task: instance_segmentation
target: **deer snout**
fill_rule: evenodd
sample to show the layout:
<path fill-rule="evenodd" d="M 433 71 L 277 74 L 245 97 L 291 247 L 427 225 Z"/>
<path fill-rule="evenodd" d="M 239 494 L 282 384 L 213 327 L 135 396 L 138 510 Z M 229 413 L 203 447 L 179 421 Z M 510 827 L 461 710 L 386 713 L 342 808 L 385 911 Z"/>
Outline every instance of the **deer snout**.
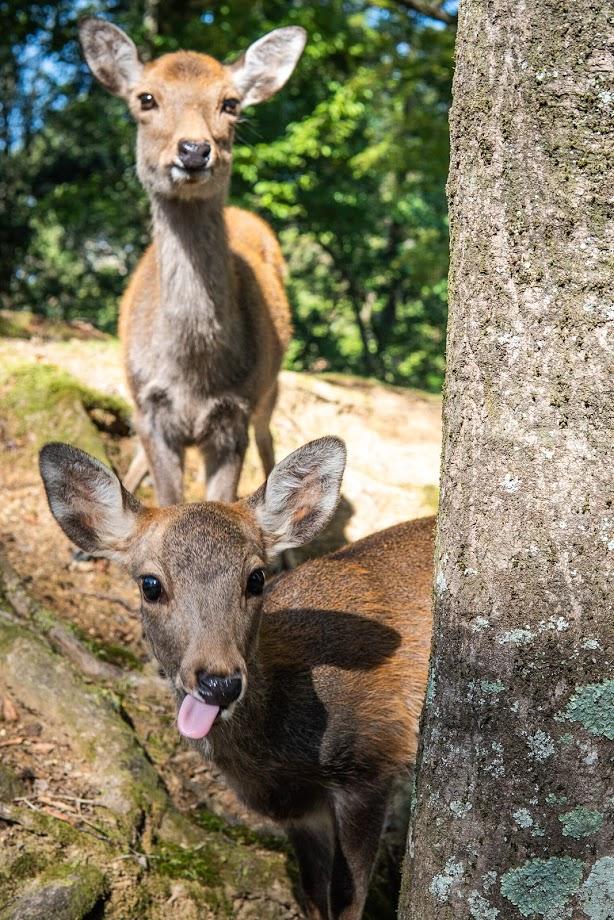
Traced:
<path fill-rule="evenodd" d="M 178 152 L 178 158 L 183 168 L 187 170 L 196 170 L 204 168 L 207 164 L 209 160 L 211 152 L 211 144 L 205 141 L 201 142 L 183 139 L 178 142 L 177 148 Z"/>
<path fill-rule="evenodd" d="M 199 694 L 203 701 L 221 708 L 225 708 L 238 699 L 242 690 L 242 677 L 237 675 L 223 677 L 209 674 L 203 671 L 201 671 L 196 674 Z"/>

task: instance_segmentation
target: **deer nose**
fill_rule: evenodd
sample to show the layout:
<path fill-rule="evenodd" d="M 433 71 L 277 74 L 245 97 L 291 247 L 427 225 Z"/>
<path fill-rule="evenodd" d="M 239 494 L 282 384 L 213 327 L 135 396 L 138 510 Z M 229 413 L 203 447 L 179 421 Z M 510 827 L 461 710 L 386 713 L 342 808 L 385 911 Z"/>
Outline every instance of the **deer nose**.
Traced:
<path fill-rule="evenodd" d="M 207 164 L 211 151 L 211 145 L 207 142 L 199 142 L 183 139 L 178 142 L 178 155 L 183 167 L 188 170 L 193 170 L 202 168 Z"/>
<path fill-rule="evenodd" d="M 209 674 L 203 671 L 201 671 L 196 674 L 199 693 L 204 702 L 221 707 L 226 707 L 236 700 L 240 695 L 242 688 L 242 680 L 240 676 L 233 676 L 223 677 Z"/>

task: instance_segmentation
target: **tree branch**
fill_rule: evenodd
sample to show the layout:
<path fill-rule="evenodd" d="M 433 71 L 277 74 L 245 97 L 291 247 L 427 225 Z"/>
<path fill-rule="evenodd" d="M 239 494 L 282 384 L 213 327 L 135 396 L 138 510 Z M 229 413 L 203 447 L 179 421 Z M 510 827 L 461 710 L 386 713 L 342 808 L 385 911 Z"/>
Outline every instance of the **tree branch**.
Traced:
<path fill-rule="evenodd" d="M 448 13 L 443 7 L 443 3 L 436 2 L 436 0 L 391 0 L 395 4 L 403 7 L 404 9 L 411 10 L 420 14 L 439 21 L 449 25 L 456 25 L 457 21 L 457 15 Z"/>

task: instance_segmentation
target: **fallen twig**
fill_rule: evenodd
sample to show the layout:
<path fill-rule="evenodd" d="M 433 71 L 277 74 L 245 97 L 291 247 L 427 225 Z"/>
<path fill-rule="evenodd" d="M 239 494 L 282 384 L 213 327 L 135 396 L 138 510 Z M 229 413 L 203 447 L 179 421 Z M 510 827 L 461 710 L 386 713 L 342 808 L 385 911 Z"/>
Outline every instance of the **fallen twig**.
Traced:
<path fill-rule="evenodd" d="M 69 824 L 84 833 L 109 843 L 113 843 L 113 839 L 106 834 L 95 824 L 79 813 L 68 811 L 61 812 L 54 810 L 58 807 L 65 807 L 57 804 L 43 808 L 39 807 L 26 797 L 17 797 L 15 801 L 21 802 L 34 812 L 40 814 L 47 815 Z M 30 827 L 13 809 L 0 803 L 0 819 L 13 823 L 17 823 L 34 832 L 41 833 L 38 829 Z M 93 829 L 94 833 L 77 825 L 84 824 Z M 39 796 L 40 801 L 44 801 L 45 797 Z"/>
<path fill-rule="evenodd" d="M 108 806 L 103 803 L 93 799 L 67 794 L 57 793 L 53 793 L 53 797 L 59 799 L 64 799 L 76 802 L 80 804 L 86 804 L 93 805 L 97 807 L 108 808 Z"/>

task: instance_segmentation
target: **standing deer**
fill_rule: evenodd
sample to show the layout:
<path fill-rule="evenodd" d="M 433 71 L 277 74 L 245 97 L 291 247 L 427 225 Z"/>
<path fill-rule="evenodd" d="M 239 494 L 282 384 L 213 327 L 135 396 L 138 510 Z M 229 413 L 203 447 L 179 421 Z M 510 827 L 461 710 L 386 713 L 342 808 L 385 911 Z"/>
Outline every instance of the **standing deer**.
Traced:
<path fill-rule="evenodd" d="M 234 501 L 248 438 L 248 424 L 253 421 L 256 442 L 266 477 L 275 463 L 269 425 L 277 394 L 276 378 L 291 331 L 289 308 L 284 288 L 284 262 L 279 245 L 269 225 L 251 213 L 225 206 L 230 178 L 235 127 L 241 108 L 267 100 L 287 82 L 304 48 L 307 33 L 299 27 L 279 28 L 253 43 L 238 61 L 226 67 L 208 55 L 179 51 L 143 65 L 132 40 L 114 24 L 90 17 L 79 23 L 80 38 L 87 64 L 104 87 L 126 101 L 137 124 L 137 174 L 150 197 L 153 222 L 153 242 L 135 269 L 121 304 L 120 325 L 128 384 L 136 406 L 135 425 L 141 444 L 125 480 L 133 491 L 150 468 L 159 505 L 176 504 L 182 500 L 184 448 L 196 444 L 204 455 L 208 499 Z"/>
<path fill-rule="evenodd" d="M 310 442 L 278 464 L 255 495 L 233 504 L 210 502 L 152 510 L 143 508 L 109 469 L 83 452 L 59 443 L 43 447 L 40 463 L 51 511 L 68 537 L 88 552 L 112 559 L 126 568 L 141 586 L 144 633 L 177 694 L 179 731 L 203 754 L 215 761 L 244 804 L 285 826 L 297 854 L 308 916 L 314 920 L 356 920 L 361 917 L 393 781 L 408 770 L 415 757 L 418 722 L 424 693 L 430 644 L 433 518 L 395 526 L 324 557 L 309 562 L 266 583 L 265 566 L 273 555 L 311 540 L 327 523 L 336 509 L 346 452 L 340 440 L 329 437 Z"/>

